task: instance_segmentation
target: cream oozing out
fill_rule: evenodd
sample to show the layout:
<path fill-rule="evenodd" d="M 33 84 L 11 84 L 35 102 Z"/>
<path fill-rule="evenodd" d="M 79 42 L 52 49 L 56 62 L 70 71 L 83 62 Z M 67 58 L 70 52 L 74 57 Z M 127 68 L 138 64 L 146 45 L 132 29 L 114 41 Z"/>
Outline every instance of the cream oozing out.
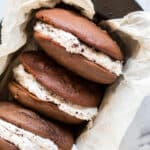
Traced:
<path fill-rule="evenodd" d="M 33 133 L 20 128 L 16 126 L 1 119 L 0 120 L 0 137 L 8 141 L 13 144 L 21 150 L 59 150 L 58 146 L 52 141 L 49 139 L 44 138 L 37 135 Z"/>
<path fill-rule="evenodd" d="M 77 37 L 70 33 L 60 29 L 56 28 L 53 26 L 45 23 L 39 22 L 38 21 L 34 28 L 34 30 L 43 34 L 51 38 L 58 43 L 63 47 L 65 47 L 66 51 L 73 54 L 79 54 L 83 56 L 89 60 L 92 61 L 97 64 L 100 65 L 108 70 L 113 73 L 114 73 L 119 76 L 122 72 L 122 62 L 118 60 L 112 60 L 110 57 L 99 51 L 97 51 L 81 42 Z"/>
<path fill-rule="evenodd" d="M 43 86 L 38 82 L 37 81 L 32 75 L 25 71 L 24 67 L 20 63 L 20 65 L 15 68 L 14 67 L 13 73 L 14 71 L 14 77 L 16 81 L 31 93 L 40 99 L 40 100 L 48 102 L 51 102 L 57 105 L 60 110 L 70 115 L 82 120 L 86 120 L 88 121 L 92 119 L 92 118 L 96 116 L 97 112 L 97 108 L 95 107 L 83 107 L 69 103 L 66 103 L 63 98 L 57 95 L 51 91 L 49 91 Z"/>

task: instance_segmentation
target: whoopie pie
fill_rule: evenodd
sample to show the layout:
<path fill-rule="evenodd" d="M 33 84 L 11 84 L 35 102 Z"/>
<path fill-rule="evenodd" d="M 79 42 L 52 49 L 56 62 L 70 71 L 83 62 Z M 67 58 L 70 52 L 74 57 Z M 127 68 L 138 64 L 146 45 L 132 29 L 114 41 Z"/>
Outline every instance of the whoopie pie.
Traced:
<path fill-rule="evenodd" d="M 52 9 L 39 10 L 36 14 L 37 23 L 34 27 L 34 37 L 40 47 L 51 57 L 56 61 L 70 70 L 83 77 L 87 79 L 98 83 L 109 84 L 115 81 L 122 72 L 123 53 L 117 43 L 109 36 L 107 32 L 103 30 L 91 21 L 71 11 L 66 10 L 59 8 Z"/>
<path fill-rule="evenodd" d="M 97 108 L 99 105 L 103 94 L 103 90 L 100 85 L 91 82 L 77 76 L 72 73 L 54 62 L 51 58 L 47 57 L 44 53 L 35 51 L 35 52 L 23 52 L 19 58 L 21 60 L 19 65 L 13 69 L 14 76 L 14 80 L 9 84 L 10 91 L 15 99 L 27 107 L 34 109 L 38 112 L 43 114 L 48 117 L 67 123 L 76 124 L 91 120 L 96 116 L 97 112 Z"/>
<path fill-rule="evenodd" d="M 0 149 L 3 150 L 71 150 L 73 146 L 74 140 L 72 135 L 70 131 L 66 128 L 55 123 L 42 118 L 38 115 L 30 110 L 26 109 L 19 105 L 14 103 L 8 102 L 0 102 Z"/>

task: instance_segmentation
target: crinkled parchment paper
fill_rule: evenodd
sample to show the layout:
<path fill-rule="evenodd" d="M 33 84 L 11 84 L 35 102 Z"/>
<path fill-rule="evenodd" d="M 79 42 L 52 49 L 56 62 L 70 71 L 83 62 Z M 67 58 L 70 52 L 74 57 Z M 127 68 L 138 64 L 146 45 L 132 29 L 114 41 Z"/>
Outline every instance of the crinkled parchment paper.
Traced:
<path fill-rule="evenodd" d="M 142 101 L 145 97 L 150 95 L 150 17 L 150 13 L 146 12 L 135 12 L 128 15 L 121 19 L 117 19 L 108 21 L 103 24 L 110 25 L 112 34 L 114 32 L 118 34 L 126 45 L 127 52 L 130 56 L 125 65 L 122 77 L 114 84 L 108 89 L 105 96 L 102 104 L 99 110 L 99 113 L 94 122 L 90 122 L 86 130 L 81 135 L 78 139 L 76 143 L 79 150 L 119 150 L 119 146 L 125 134 L 137 111 L 140 106 Z M 25 32 L 25 28 L 30 18 L 31 10 L 43 7 L 49 7 L 51 8 L 61 1 L 61 0 L 8 0 L 6 16 L 3 22 L 2 35 L 2 43 L 0 46 L 0 74 L 2 74 L 5 69 L 8 62 L 9 55 L 19 50 L 22 46 L 26 44 L 27 40 L 27 36 Z M 64 2 L 68 4 L 73 5 L 82 10 L 82 13 L 86 16 L 90 18 L 94 15 L 94 10 L 92 2 L 89 0 L 62 0 Z M 5 77 L 7 81 L 7 75 L 10 72 L 7 72 Z M 0 83 L 0 87 L 3 88 L 2 83 Z M 8 66 L 11 66 L 12 61 Z"/>
<path fill-rule="evenodd" d="M 90 123 L 87 130 L 83 133 L 81 135 L 78 139 L 76 143 L 79 150 L 118 150 L 121 142 L 128 128 L 132 121 L 142 102 L 146 96 L 150 96 L 150 16 L 150 12 L 135 12 L 128 15 L 121 19 L 110 20 L 104 23 L 112 27 L 112 32 L 116 32 L 126 44 L 129 54 L 130 52 L 130 57 L 127 61 L 125 65 L 122 77 L 113 85 L 108 89 L 105 96 L 102 104 L 99 110 L 99 113 L 95 121 Z"/>
<path fill-rule="evenodd" d="M 70 5 L 74 5 L 77 9 L 81 10 L 82 14 L 89 18 L 90 18 L 91 20 L 95 13 L 93 5 L 91 1 L 92 0 L 7 0 L 6 10 L 6 14 L 3 21 L 2 26 L 2 43 L 0 46 L 0 74 L 3 72 L 7 64 L 8 57 L 7 56 L 12 53 L 17 51 L 19 49 L 26 43 L 27 39 L 26 33 L 24 31 L 28 21 L 30 18 L 31 11 L 42 7 L 52 8 L 57 4 L 61 2 L 63 2 Z"/>

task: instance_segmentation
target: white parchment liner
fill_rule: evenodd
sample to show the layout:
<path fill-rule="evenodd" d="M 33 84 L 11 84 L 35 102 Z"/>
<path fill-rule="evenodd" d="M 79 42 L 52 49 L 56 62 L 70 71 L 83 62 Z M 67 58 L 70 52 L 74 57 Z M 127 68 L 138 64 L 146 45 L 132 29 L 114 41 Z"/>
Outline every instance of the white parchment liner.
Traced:
<path fill-rule="evenodd" d="M 125 65 L 122 77 L 113 85 L 108 89 L 104 98 L 101 106 L 99 110 L 99 114 L 94 122 L 89 124 L 89 128 L 78 138 L 77 143 L 77 147 L 81 150 L 118 150 L 121 142 L 127 130 L 133 119 L 141 104 L 145 97 L 150 95 L 150 16 L 150 12 L 135 12 L 128 15 L 121 19 L 111 20 L 107 22 L 112 28 L 112 32 L 117 32 L 126 44 L 128 50 L 131 54 L 131 57 L 127 61 Z"/>

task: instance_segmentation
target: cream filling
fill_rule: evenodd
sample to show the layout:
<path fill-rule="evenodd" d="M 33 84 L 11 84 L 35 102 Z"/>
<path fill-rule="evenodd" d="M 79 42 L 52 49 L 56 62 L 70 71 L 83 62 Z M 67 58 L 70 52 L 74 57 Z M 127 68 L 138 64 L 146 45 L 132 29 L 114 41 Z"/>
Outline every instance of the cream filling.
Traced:
<path fill-rule="evenodd" d="M 54 26 L 46 24 L 47 23 L 38 22 L 37 23 L 34 28 L 34 30 L 43 34 L 50 37 L 51 38 L 58 43 L 63 47 L 65 47 L 66 51 L 73 54 L 79 54 L 83 56 L 89 60 L 92 61 L 97 64 L 102 66 L 111 72 L 114 73 L 119 76 L 122 72 L 122 62 L 117 60 L 117 61 L 112 60 L 110 57 L 101 52 L 97 51 L 81 42 L 77 37 L 70 33 L 60 29 L 54 27 Z"/>
<path fill-rule="evenodd" d="M 87 120 L 87 121 L 92 119 L 97 113 L 97 108 L 95 107 L 90 108 L 78 106 L 79 105 L 75 105 L 68 103 L 65 102 L 64 99 L 50 91 L 49 91 L 38 82 L 36 80 L 33 76 L 25 71 L 23 65 L 19 65 L 18 67 L 14 68 L 13 73 L 14 71 L 14 76 L 16 81 L 25 88 L 31 93 L 33 94 L 41 100 L 43 101 L 50 102 L 51 102 L 57 105 L 60 110 L 70 115 L 82 120 Z"/>
<path fill-rule="evenodd" d="M 20 128 L 12 124 L 0 119 L 0 137 L 8 141 L 13 144 L 21 150 L 59 150 L 58 146 L 52 141 L 49 139 L 43 138 L 37 135 L 33 134 L 33 133 Z"/>

